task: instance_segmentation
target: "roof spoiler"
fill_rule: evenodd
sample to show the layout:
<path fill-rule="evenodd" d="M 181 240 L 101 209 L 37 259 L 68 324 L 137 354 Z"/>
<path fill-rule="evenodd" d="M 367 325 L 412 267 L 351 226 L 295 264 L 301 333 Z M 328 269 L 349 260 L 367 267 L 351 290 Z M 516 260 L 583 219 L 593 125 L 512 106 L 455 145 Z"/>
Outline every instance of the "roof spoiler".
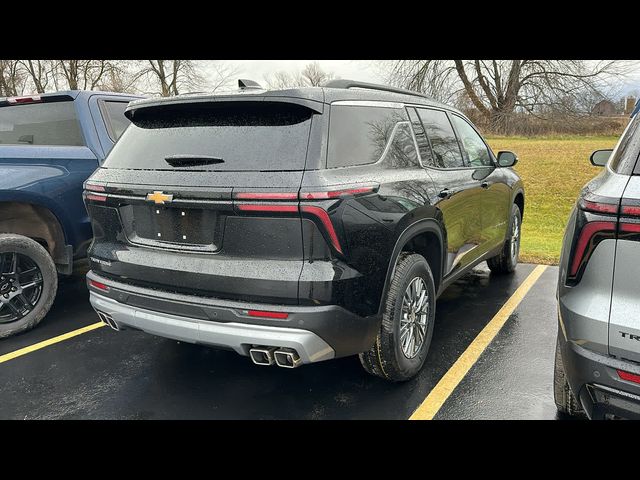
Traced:
<path fill-rule="evenodd" d="M 249 96 L 233 95 L 200 96 L 188 97 L 177 96 L 159 99 L 149 99 L 139 100 L 131 102 L 125 111 L 125 116 L 131 120 L 135 119 L 136 111 L 161 109 L 175 107 L 184 107 L 188 105 L 218 104 L 223 103 L 229 104 L 239 102 L 255 102 L 280 103 L 300 105 L 311 110 L 316 113 L 323 113 L 324 109 L 324 103 L 313 100 L 295 97 L 257 94 Z"/>

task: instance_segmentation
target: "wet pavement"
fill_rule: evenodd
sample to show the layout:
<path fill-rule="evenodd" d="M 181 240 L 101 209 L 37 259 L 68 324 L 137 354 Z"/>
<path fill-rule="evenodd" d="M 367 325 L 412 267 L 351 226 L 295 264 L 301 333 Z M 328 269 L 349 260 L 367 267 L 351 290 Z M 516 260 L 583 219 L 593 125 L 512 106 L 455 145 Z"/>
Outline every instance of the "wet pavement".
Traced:
<path fill-rule="evenodd" d="M 107 328 L 100 328 L 0 364 L 0 419 L 88 418 L 99 419 L 407 419 L 476 336 L 492 318 L 533 269 L 534 265 L 520 265 L 513 276 L 491 276 L 484 264 L 451 286 L 438 300 L 435 331 L 426 366 L 417 378 L 404 384 L 391 384 L 366 374 L 355 357 L 305 366 L 294 370 L 255 366 L 246 358 L 233 353 L 151 336 L 139 331 L 115 332 Z M 436 415 L 440 419 L 553 419 L 557 416 L 552 397 L 553 356 L 556 331 L 555 287 L 557 267 L 549 267 L 528 293 L 499 333 Z M 50 314 L 35 330 L 0 342 L 0 356 L 16 350 L 96 322 L 97 317 L 88 304 L 88 293 L 81 278 L 65 282 Z"/>

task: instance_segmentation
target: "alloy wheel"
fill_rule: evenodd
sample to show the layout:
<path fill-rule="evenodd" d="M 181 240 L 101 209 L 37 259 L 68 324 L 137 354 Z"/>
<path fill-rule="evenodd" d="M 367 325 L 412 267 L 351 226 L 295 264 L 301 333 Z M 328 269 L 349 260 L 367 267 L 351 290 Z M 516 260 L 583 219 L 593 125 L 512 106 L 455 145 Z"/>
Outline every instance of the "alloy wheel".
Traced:
<path fill-rule="evenodd" d="M 42 273 L 36 263 L 29 257 L 16 252 L 0 253 L 0 323 L 8 323 L 20 320 L 33 310 L 42 295 L 43 280 Z"/>
<path fill-rule="evenodd" d="M 413 278 L 407 288 L 403 297 L 401 312 L 400 327 L 400 340 L 403 354 L 409 359 L 413 358 L 417 355 L 425 341 L 427 330 L 427 323 L 429 315 L 429 294 L 424 280 L 420 277 Z"/>

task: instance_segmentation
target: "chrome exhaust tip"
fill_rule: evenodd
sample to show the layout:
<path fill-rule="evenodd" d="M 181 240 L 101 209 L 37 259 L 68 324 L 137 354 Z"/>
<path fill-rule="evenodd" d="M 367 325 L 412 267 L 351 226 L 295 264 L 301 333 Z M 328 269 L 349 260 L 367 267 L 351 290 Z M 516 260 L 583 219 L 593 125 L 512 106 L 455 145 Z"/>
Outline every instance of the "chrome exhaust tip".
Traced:
<path fill-rule="evenodd" d="M 99 311 L 97 311 L 97 315 L 99 316 L 100 320 L 111 328 L 116 331 L 120 331 L 121 329 L 120 327 L 114 319 L 109 314 Z"/>
<path fill-rule="evenodd" d="M 280 349 L 275 351 L 274 355 L 276 364 L 280 367 L 287 368 L 295 368 L 301 365 L 302 361 L 298 354 L 295 350 L 291 349 Z"/>
<path fill-rule="evenodd" d="M 269 366 L 275 363 L 274 353 L 277 347 L 256 347 L 249 350 L 250 356 L 254 364 L 258 365 L 262 365 Z"/>

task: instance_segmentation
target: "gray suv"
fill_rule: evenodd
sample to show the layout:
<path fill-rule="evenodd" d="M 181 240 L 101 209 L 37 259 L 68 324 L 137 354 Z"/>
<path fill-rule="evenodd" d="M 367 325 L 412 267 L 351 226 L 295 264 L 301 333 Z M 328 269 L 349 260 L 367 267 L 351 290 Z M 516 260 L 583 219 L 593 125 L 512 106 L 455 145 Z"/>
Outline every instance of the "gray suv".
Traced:
<path fill-rule="evenodd" d="M 554 381 L 554 396 L 558 410 L 565 413 L 593 418 L 640 418 L 640 281 L 640 177 L 640 116 L 636 116 L 629 124 L 614 150 L 598 150 L 591 155 L 592 164 L 606 168 L 584 187 L 571 214 L 565 233 L 561 258 L 557 293 L 559 322 Z"/>

